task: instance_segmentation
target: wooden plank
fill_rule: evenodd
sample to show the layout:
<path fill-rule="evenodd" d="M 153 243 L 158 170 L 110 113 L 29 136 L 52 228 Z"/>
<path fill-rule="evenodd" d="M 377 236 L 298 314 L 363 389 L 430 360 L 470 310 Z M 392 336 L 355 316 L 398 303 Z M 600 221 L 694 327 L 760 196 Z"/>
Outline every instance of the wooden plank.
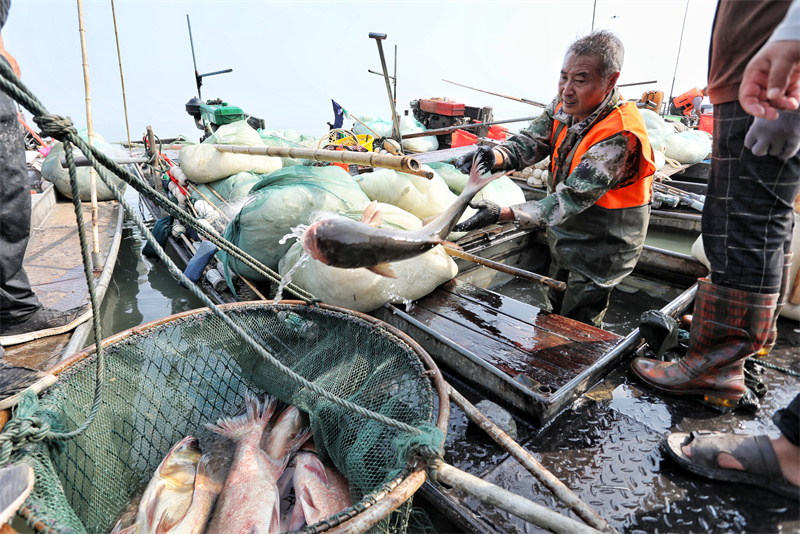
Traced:
<path fill-rule="evenodd" d="M 619 336 L 545 311 L 484 289 L 455 281 L 446 284 L 417 302 L 409 313 L 423 324 L 484 360 L 513 378 L 523 374 L 536 381 L 558 389 L 594 363 L 616 344 Z"/>
<path fill-rule="evenodd" d="M 454 280 L 440 287 L 444 291 L 459 295 L 463 298 L 470 298 L 477 302 L 485 302 L 500 312 L 508 316 L 528 323 L 535 327 L 557 333 L 574 341 L 591 341 L 600 340 L 617 342 L 619 335 L 552 313 L 489 290 L 479 288 Z"/>
<path fill-rule="evenodd" d="M 42 225 L 33 230 L 24 261 L 24 266 L 32 287 L 43 305 L 60 310 L 65 310 L 88 303 L 88 297 L 77 226 L 73 205 L 69 202 L 62 201 L 55 206 L 51 214 Z M 112 237 L 116 227 L 117 218 L 111 215 L 116 207 L 116 202 L 102 202 L 98 204 L 100 228 L 101 249 L 106 248 L 106 242 Z M 84 218 L 87 240 L 91 247 L 91 207 L 84 203 Z"/>

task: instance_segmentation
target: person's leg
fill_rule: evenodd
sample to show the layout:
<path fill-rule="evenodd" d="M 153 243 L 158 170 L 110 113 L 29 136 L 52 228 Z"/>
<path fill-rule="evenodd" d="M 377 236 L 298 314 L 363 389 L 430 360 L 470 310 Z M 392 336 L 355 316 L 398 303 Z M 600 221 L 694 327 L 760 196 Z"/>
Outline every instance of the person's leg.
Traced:
<path fill-rule="evenodd" d="M 744 392 L 743 360 L 764 348 L 770 333 L 783 276 L 785 245 L 791 234 L 793 221 L 793 202 L 800 186 L 800 155 L 783 161 L 771 156 L 757 157 L 744 147 L 744 138 L 753 119 L 742 110 L 737 102 L 715 106 L 712 166 L 702 220 L 703 243 L 711 266 L 710 281 L 701 281 L 691 328 L 691 338 L 687 354 L 680 362 L 668 363 L 638 357 L 631 366 L 634 373 L 651 387 L 678 394 L 702 394 L 712 403 L 733 407 Z"/>
<path fill-rule="evenodd" d="M 602 327 L 602 321 L 608 308 L 613 287 L 601 286 L 590 279 L 576 272 L 570 271 L 567 281 L 568 285 L 566 291 L 560 292 L 553 289 L 549 289 L 549 295 L 556 293 L 561 293 L 561 303 L 560 314 L 566 317 L 600 328 Z"/>
<path fill-rule="evenodd" d="M 31 288 L 23 266 L 23 261 L 28 242 L 30 230 L 31 196 L 25 156 L 24 139 L 12 99 L 0 90 L 0 329 L 6 324 L 18 322 L 28 317 L 42 307 Z"/>

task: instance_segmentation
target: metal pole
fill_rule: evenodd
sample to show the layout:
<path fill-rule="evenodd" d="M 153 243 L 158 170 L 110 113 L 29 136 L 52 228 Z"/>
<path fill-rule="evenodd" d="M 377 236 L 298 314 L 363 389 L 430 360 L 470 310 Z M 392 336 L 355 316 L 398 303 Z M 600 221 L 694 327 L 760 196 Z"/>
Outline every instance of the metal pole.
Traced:
<path fill-rule="evenodd" d="M 394 64 L 393 86 L 394 90 L 394 99 L 395 105 L 396 107 L 397 99 L 397 83 L 396 85 L 397 77 L 397 45 L 395 45 Z"/>
<path fill-rule="evenodd" d="M 202 100 L 201 91 L 202 79 L 197 69 L 195 53 L 193 45 L 192 33 L 191 28 L 189 16 L 187 13 L 187 24 L 189 33 L 190 41 L 190 45 L 192 53 L 193 63 L 197 89 L 198 91 L 198 99 Z"/>
<path fill-rule="evenodd" d="M 383 50 L 381 41 L 386 39 L 386 34 L 370 33 L 368 37 L 375 39 L 377 44 L 384 77 L 388 96 L 390 101 L 393 123 L 393 137 L 398 143 L 402 144 L 402 140 L 399 128 L 398 120 L 391 88 Z"/>
<path fill-rule="evenodd" d="M 77 0 L 80 39 L 81 45 L 85 91 L 87 124 L 88 144 L 93 146 L 93 127 L 91 105 L 91 97 L 85 34 L 82 6 L 82 0 Z M 98 221 L 99 217 L 96 187 L 97 177 L 95 169 L 91 167 L 90 172 L 90 187 L 91 209 L 92 233 L 93 250 L 92 251 L 92 261 L 94 270 L 102 270 L 103 267 L 99 249 L 99 240 Z"/>
<path fill-rule="evenodd" d="M 673 94 L 675 81 L 679 60 L 682 45 L 682 41 L 684 32 L 686 19 L 688 14 L 689 0 L 687 0 L 686 3 L 685 12 L 680 36 L 679 45 L 675 66 L 670 94 L 667 106 L 668 111 L 673 101 Z"/>
<path fill-rule="evenodd" d="M 128 113 L 126 99 L 125 88 L 121 55 L 121 51 L 118 36 L 117 24 L 114 4 L 114 0 L 111 0 L 112 15 L 114 26 L 116 44 L 118 55 L 119 66 L 121 83 L 124 112 L 125 117 L 128 146 L 132 155 L 132 149 L 129 125 Z"/>

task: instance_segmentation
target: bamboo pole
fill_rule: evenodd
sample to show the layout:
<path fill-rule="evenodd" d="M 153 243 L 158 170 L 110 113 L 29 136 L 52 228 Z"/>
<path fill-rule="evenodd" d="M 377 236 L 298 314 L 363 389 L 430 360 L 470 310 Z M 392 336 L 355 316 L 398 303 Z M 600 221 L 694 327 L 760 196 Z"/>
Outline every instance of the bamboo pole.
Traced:
<path fill-rule="evenodd" d="M 224 145 L 214 144 L 213 147 L 222 152 L 253 155 L 261 155 L 277 157 L 286 157 L 328 162 L 337 162 L 347 164 L 354 164 L 393 169 L 397 171 L 424 177 L 429 179 L 433 177 L 433 172 L 422 170 L 419 162 L 411 156 L 395 156 L 379 154 L 372 152 L 358 152 L 288 147 L 257 147 L 234 145 Z"/>
<path fill-rule="evenodd" d="M 110 0 L 113 20 L 116 44 L 119 64 L 120 76 L 122 91 L 122 95 L 128 143 L 128 147 L 132 155 L 132 149 L 129 124 L 127 105 L 124 80 L 120 46 L 119 42 L 116 17 L 115 12 L 114 0 Z"/>
<path fill-rule="evenodd" d="M 541 284 L 560 291 L 565 291 L 567 286 L 565 282 L 556 280 L 552 278 L 525 270 L 505 265 L 501 263 L 486 259 L 446 245 L 445 249 L 448 254 L 498 271 Z"/>
<path fill-rule="evenodd" d="M 78 15 L 84 79 L 87 123 L 88 143 L 91 147 L 94 139 L 91 104 L 91 97 L 87 55 L 83 14 L 82 5 L 82 0 L 77 0 Z M 94 271 L 102 270 L 102 261 L 99 248 L 99 232 L 98 228 L 99 214 L 97 200 L 97 175 L 95 169 L 91 167 L 90 172 L 90 192 L 91 204 L 92 238 L 93 245 L 92 252 L 92 260 Z"/>
<path fill-rule="evenodd" d="M 611 526 L 588 505 L 578 498 L 575 494 L 522 447 L 512 439 L 450 385 L 449 390 L 450 399 L 463 410 L 469 419 L 479 426 L 496 442 L 508 452 L 539 481 L 544 485 L 564 504 L 568 507 L 588 525 L 601 531 L 616 532 Z"/>
<path fill-rule="evenodd" d="M 529 500 L 442 462 L 438 467 L 437 477 L 438 481 L 470 495 L 484 503 L 496 507 L 533 524 L 559 534 L 598 534 L 600 531 Z"/>

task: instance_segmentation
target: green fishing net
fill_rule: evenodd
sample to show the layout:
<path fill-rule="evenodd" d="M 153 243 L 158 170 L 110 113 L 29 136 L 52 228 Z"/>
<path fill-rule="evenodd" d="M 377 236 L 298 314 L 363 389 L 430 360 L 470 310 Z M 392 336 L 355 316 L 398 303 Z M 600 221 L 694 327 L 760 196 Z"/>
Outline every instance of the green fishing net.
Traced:
<path fill-rule="evenodd" d="M 101 406 L 96 418 L 85 433 L 64 442 L 30 444 L 12 455 L 12 463 L 32 464 L 38 480 L 28 502 L 37 519 L 61 532 L 108 533 L 118 513 L 149 479 L 172 445 L 189 434 L 199 438 L 201 445 L 211 434 L 202 425 L 236 413 L 244 406 L 245 392 L 269 393 L 309 413 L 314 439 L 324 460 L 330 461 L 348 478 L 354 503 L 387 483 L 404 465 L 397 452 L 397 441 L 404 432 L 340 407 L 297 384 L 258 355 L 213 313 L 203 308 L 111 337 L 105 349 L 105 380 Z M 287 303 L 246 303 L 223 306 L 224 311 L 285 365 L 309 381 L 357 405 L 417 428 L 431 429 L 431 442 L 440 447 L 442 436 L 435 429 L 435 394 L 420 357 L 421 349 L 391 327 L 369 317 L 334 308 Z M 56 428 L 72 430 L 85 421 L 95 395 L 97 358 L 94 353 L 70 365 L 40 398 L 35 415 Z M 372 529 L 377 532 L 405 532 L 411 504 L 410 500 Z"/>

